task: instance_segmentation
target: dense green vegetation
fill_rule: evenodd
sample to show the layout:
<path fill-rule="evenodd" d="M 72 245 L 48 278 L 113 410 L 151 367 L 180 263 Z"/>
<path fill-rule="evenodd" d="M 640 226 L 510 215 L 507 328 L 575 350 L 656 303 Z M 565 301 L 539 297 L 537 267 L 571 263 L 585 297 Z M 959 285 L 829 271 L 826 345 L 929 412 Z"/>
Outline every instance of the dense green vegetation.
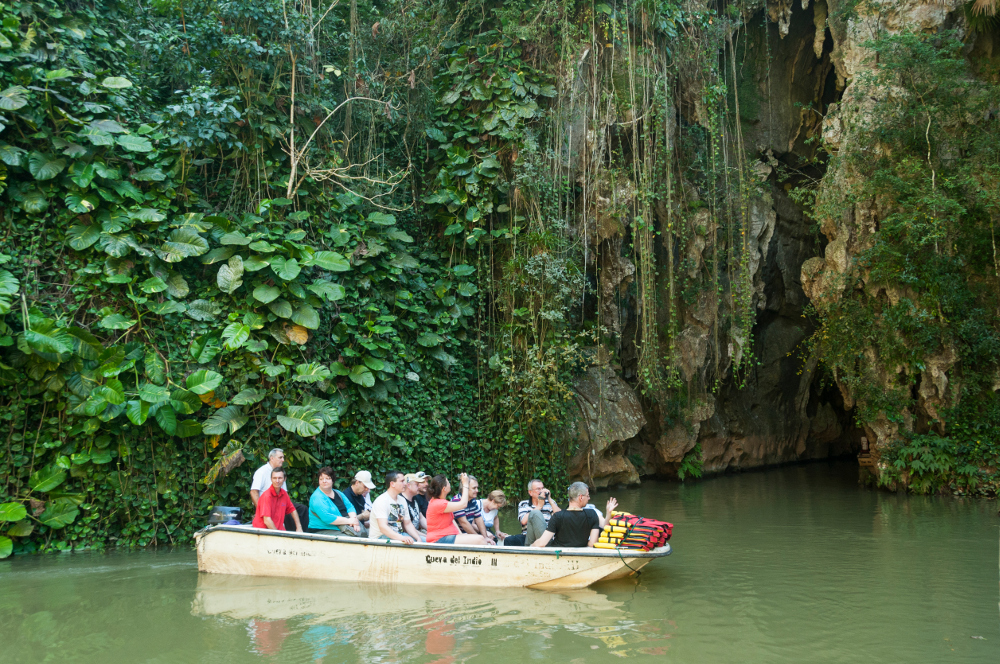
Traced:
<path fill-rule="evenodd" d="M 753 170 L 739 122 L 759 115 L 759 93 L 735 65 L 747 21 L 766 21 L 761 2 L 731 3 L 720 10 L 665 0 L 612 3 L 559 0 L 440 2 L 329 0 L 11 0 L 0 11 L 0 413 L 6 425 L 0 468 L 0 553 L 186 542 L 213 503 L 247 504 L 247 478 L 272 446 L 286 449 L 293 497 L 305 499 L 317 465 L 332 465 L 343 477 L 359 470 L 473 471 L 483 486 L 518 493 L 526 478 L 564 481 L 572 445 L 566 435 L 572 380 L 603 345 L 665 429 L 687 419 L 700 401 L 729 381 L 742 387 L 753 372 L 756 311 L 749 203 L 768 194 Z M 856 396 L 858 422 L 903 421 L 926 357 L 947 352 L 959 357 L 961 399 L 939 407 L 940 421 L 903 426 L 882 480 L 920 490 L 989 491 L 988 467 L 997 463 L 998 406 L 991 388 L 996 365 L 996 86 L 972 75 L 956 40 L 905 35 L 872 44 L 881 59 L 873 83 L 902 91 L 879 99 L 858 145 L 897 145 L 896 151 L 845 151 L 830 161 L 851 186 L 820 191 L 813 213 L 820 221 L 849 203 L 874 199 L 885 213 L 855 275 L 866 287 L 816 307 L 821 325 L 811 349 Z M 692 312 L 709 330 L 702 370 L 682 372 L 678 341 Z M 702 472 L 698 445 L 674 469 L 681 479 Z M 890 386 L 883 378 L 886 365 L 905 368 Z"/>
<path fill-rule="evenodd" d="M 814 212 L 823 223 L 838 224 L 845 207 L 857 206 L 851 232 L 862 249 L 853 270 L 827 288 L 832 294 L 816 304 L 821 326 L 814 339 L 814 350 L 857 401 L 856 418 L 861 425 L 891 427 L 899 432 L 893 446 L 883 452 L 882 485 L 904 485 L 917 492 L 995 493 L 999 487 L 995 469 L 1000 465 L 1000 399 L 995 391 L 1000 350 L 1000 271 L 994 226 L 1000 213 L 1000 130 L 995 117 L 1000 98 L 995 71 L 977 77 L 955 32 L 932 35 L 907 33 L 879 38 L 866 44 L 880 63 L 857 88 L 872 98 L 846 100 L 866 108 L 852 136 L 833 163 L 834 184 L 823 187 Z"/>

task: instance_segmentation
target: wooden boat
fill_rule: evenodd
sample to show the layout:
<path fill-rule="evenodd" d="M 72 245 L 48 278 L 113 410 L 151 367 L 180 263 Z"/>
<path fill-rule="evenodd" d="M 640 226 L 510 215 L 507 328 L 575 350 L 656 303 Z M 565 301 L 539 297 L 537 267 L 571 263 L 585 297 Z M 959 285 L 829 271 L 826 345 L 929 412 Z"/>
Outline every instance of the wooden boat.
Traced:
<path fill-rule="evenodd" d="M 207 573 L 367 582 L 384 584 L 413 583 L 441 586 L 470 585 L 497 587 L 523 587 L 558 590 L 583 588 L 598 581 L 620 578 L 633 574 L 654 559 L 671 554 L 670 544 L 646 552 L 573 548 L 545 548 L 455 545 L 418 543 L 410 545 L 394 542 L 260 529 L 244 526 L 210 526 L 195 535 L 199 570 Z"/>

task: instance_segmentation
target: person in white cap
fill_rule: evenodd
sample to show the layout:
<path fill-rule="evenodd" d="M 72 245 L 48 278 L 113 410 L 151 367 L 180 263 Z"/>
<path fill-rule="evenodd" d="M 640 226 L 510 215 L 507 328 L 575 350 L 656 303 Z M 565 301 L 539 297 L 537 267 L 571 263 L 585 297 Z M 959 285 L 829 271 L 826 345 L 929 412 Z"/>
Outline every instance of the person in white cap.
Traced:
<path fill-rule="evenodd" d="M 370 496 L 370 490 L 375 488 L 376 486 L 372 480 L 372 474 L 368 471 L 358 471 L 354 477 L 348 489 L 344 491 L 344 494 L 354 506 L 359 520 L 366 529 L 370 527 L 369 523 L 372 507 L 372 502 Z"/>

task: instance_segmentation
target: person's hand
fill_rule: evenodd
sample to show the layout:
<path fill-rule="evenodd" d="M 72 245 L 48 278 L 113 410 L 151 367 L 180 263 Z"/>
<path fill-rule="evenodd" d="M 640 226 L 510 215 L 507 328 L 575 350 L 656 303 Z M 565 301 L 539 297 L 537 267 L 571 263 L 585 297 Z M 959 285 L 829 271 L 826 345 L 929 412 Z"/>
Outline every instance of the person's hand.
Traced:
<path fill-rule="evenodd" d="M 501 531 L 497 534 L 498 539 L 502 540 L 508 537 L 509 536 L 506 532 Z"/>
<path fill-rule="evenodd" d="M 403 544 L 409 545 L 414 544 L 414 541 L 412 537 L 403 535 L 401 540 Z"/>
<path fill-rule="evenodd" d="M 461 473 L 460 476 L 460 482 L 463 487 L 467 487 L 469 486 L 469 482 L 468 475 L 465 473 Z"/>
<path fill-rule="evenodd" d="M 349 517 L 347 521 L 347 525 L 351 526 L 356 530 L 358 530 L 359 522 L 357 516 L 352 516 L 354 517 Z"/>
<path fill-rule="evenodd" d="M 609 518 L 611 516 L 611 512 L 617 508 L 618 504 L 617 500 L 613 496 L 607 500 L 606 514 Z"/>
<path fill-rule="evenodd" d="M 303 531 L 303 530 L 300 525 L 296 527 L 296 532 L 302 533 Z"/>

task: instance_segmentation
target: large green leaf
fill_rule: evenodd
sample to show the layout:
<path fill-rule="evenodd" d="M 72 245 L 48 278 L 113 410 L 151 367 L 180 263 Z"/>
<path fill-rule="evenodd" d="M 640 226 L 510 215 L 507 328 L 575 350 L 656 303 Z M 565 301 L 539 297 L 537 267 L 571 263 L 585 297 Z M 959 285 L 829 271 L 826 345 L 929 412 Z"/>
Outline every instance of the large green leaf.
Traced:
<path fill-rule="evenodd" d="M 0 522 L 14 522 L 19 521 L 27 516 L 27 512 L 25 508 L 22 504 L 13 502 L 9 502 L 0 504 Z"/>
<path fill-rule="evenodd" d="M 149 152 L 153 150 L 153 146 L 148 139 L 128 134 L 123 134 L 116 137 L 116 142 L 127 151 L 141 153 Z"/>
<path fill-rule="evenodd" d="M 251 405 L 259 402 L 266 396 L 267 392 L 264 390 L 260 390 L 248 388 L 241 391 L 231 399 L 232 403 L 240 405 Z"/>
<path fill-rule="evenodd" d="M 192 414 L 198 411 L 202 407 L 202 403 L 199 397 L 194 393 L 179 387 L 173 391 L 170 398 L 171 405 L 177 413 L 186 414 Z"/>
<path fill-rule="evenodd" d="M 77 504 L 71 500 L 66 498 L 59 498 L 48 502 L 48 503 L 43 513 L 38 518 L 41 523 L 52 529 L 60 529 L 68 525 L 74 521 L 80 513 Z"/>
<path fill-rule="evenodd" d="M 29 156 L 29 170 L 32 176 L 37 180 L 43 181 L 51 179 L 57 176 L 66 167 L 66 160 L 51 155 L 38 152 L 32 152 Z"/>
<path fill-rule="evenodd" d="M 186 385 L 187 389 L 199 395 L 203 395 L 215 390 L 222 382 L 223 378 L 219 373 L 205 369 L 201 369 L 190 374 L 186 380 Z"/>
<path fill-rule="evenodd" d="M 380 225 L 388 226 L 389 225 L 394 225 L 396 222 L 395 216 L 379 212 L 371 212 L 368 217 L 368 221 Z"/>
<path fill-rule="evenodd" d="M 104 349 L 101 343 L 93 334 L 79 327 L 73 326 L 66 329 L 74 354 L 83 359 L 88 360 L 97 360 Z"/>
<path fill-rule="evenodd" d="M 223 331 L 221 336 L 223 343 L 225 349 L 231 351 L 238 349 L 246 343 L 250 335 L 250 327 L 244 324 L 235 322 L 228 325 Z"/>
<path fill-rule="evenodd" d="M 244 271 L 242 260 L 240 256 L 236 255 L 230 258 L 227 264 L 220 266 L 217 276 L 217 283 L 220 290 L 230 295 L 243 284 L 242 278 Z"/>
<path fill-rule="evenodd" d="M 0 142 L 0 160 L 9 166 L 22 166 L 26 161 L 27 151 L 21 148 L 13 146 Z"/>
<path fill-rule="evenodd" d="M 163 402 L 167 401 L 171 399 L 171 390 L 165 386 L 161 386 L 150 383 L 142 383 L 138 389 L 138 394 L 141 399 L 151 404 Z"/>
<path fill-rule="evenodd" d="M 140 288 L 143 292 L 148 294 L 157 293 L 167 290 L 167 284 L 159 277 L 153 277 L 144 281 L 140 284 Z"/>
<path fill-rule="evenodd" d="M 155 412 L 154 417 L 162 430 L 169 435 L 173 435 L 176 433 L 177 423 L 176 413 L 171 405 L 161 405 Z"/>
<path fill-rule="evenodd" d="M 310 409 L 317 411 L 328 426 L 339 422 L 339 409 L 327 400 L 311 396 L 308 396 L 303 399 L 303 406 Z"/>
<path fill-rule="evenodd" d="M 280 278 L 286 281 L 291 281 L 297 277 L 301 270 L 297 260 L 293 259 L 286 260 L 281 257 L 276 257 L 271 260 L 270 268 Z"/>
<path fill-rule="evenodd" d="M 180 275 L 176 273 L 171 273 L 166 279 L 167 291 L 170 296 L 176 298 L 185 298 L 189 293 L 189 288 L 185 279 Z"/>
<path fill-rule="evenodd" d="M 192 342 L 190 349 L 191 356 L 198 364 L 206 364 L 212 360 L 221 350 L 218 338 L 213 334 L 209 335 L 204 335 L 197 338 Z"/>
<path fill-rule="evenodd" d="M 186 306 L 182 303 L 171 300 L 166 300 L 162 302 L 150 302 L 146 303 L 146 307 L 153 313 L 159 315 L 164 315 L 178 313 L 182 313 L 186 311 Z"/>
<path fill-rule="evenodd" d="M 207 240 L 200 235 L 193 228 L 185 227 L 173 230 L 168 237 L 167 241 L 163 244 L 159 253 L 161 259 L 167 262 L 178 262 L 187 257 L 199 256 L 208 251 L 209 246 Z"/>
<path fill-rule="evenodd" d="M 274 286 L 261 285 L 255 288 L 253 292 L 253 297 L 260 302 L 264 304 L 268 304 L 278 298 L 281 293 L 280 289 Z"/>
<path fill-rule="evenodd" d="M 28 348 L 49 361 L 60 361 L 58 356 L 72 354 L 73 344 L 72 339 L 65 328 L 56 327 L 54 321 L 47 319 L 39 322 L 32 321 L 31 328 L 23 332 L 23 336 Z"/>
<path fill-rule="evenodd" d="M 466 276 L 470 275 L 475 272 L 475 268 L 469 265 L 465 264 L 461 264 L 453 267 L 452 270 L 456 276 Z"/>
<path fill-rule="evenodd" d="M 222 435 L 227 432 L 233 434 L 248 422 L 248 418 L 243 414 L 242 409 L 238 406 L 231 405 L 219 409 L 206 419 L 202 426 L 203 433 L 210 435 Z"/>
<path fill-rule="evenodd" d="M 102 81 L 102 85 L 107 88 L 117 90 L 127 88 L 132 86 L 132 82 L 123 77 L 117 76 L 113 76 L 111 77 L 107 77 Z"/>
<path fill-rule="evenodd" d="M 214 320 L 222 311 L 222 307 L 215 303 L 202 299 L 198 299 L 188 303 L 186 311 L 187 316 L 195 320 L 202 321 Z"/>
<path fill-rule="evenodd" d="M 116 378 L 109 378 L 104 385 L 97 386 L 94 390 L 95 395 L 113 405 L 120 405 L 125 403 L 125 392 L 123 384 Z"/>
<path fill-rule="evenodd" d="M 13 525 L 8 528 L 7 533 L 8 535 L 16 537 L 28 537 L 34 530 L 34 524 L 27 520 L 23 520 L 13 524 Z"/>
<path fill-rule="evenodd" d="M 176 428 L 175 435 L 182 438 L 187 438 L 196 436 L 202 434 L 202 427 L 200 423 L 192 419 L 181 421 L 179 421 Z"/>
<path fill-rule="evenodd" d="M 342 255 L 338 253 L 329 251 L 319 251 L 314 254 L 311 260 L 312 264 L 316 265 L 324 269 L 336 272 L 344 272 L 351 269 L 349 261 Z"/>
<path fill-rule="evenodd" d="M 417 337 L 417 343 L 426 347 L 433 347 L 438 345 L 445 340 L 444 338 L 434 333 L 427 332 Z"/>
<path fill-rule="evenodd" d="M 68 243 L 72 249 L 79 251 L 86 249 L 93 245 L 99 238 L 101 234 L 101 227 L 95 224 L 74 224 L 68 230 L 66 236 Z"/>
<path fill-rule="evenodd" d="M 28 483 L 30 490 L 41 492 L 48 492 L 53 490 L 62 484 L 65 480 L 67 476 L 66 471 L 53 464 L 50 464 L 32 474 L 29 479 Z"/>
<path fill-rule="evenodd" d="M 27 105 L 28 101 L 25 95 L 28 93 L 27 89 L 19 85 L 15 85 L 7 88 L 0 92 L 0 109 L 11 111 L 17 110 Z"/>
<path fill-rule="evenodd" d="M 318 329 L 320 322 L 319 315 L 313 307 L 307 304 L 301 304 L 295 311 L 292 316 L 292 321 L 299 325 L 308 329 Z"/>
<path fill-rule="evenodd" d="M 317 363 L 306 363 L 296 366 L 295 371 L 296 375 L 291 378 L 296 382 L 312 383 L 321 381 L 330 378 L 331 374 L 330 370 L 325 365 Z"/>
<path fill-rule="evenodd" d="M 359 364 L 352 367 L 349 374 L 349 378 L 354 382 L 367 388 L 373 387 L 375 383 L 375 378 L 370 369 L 363 364 Z"/>
<path fill-rule="evenodd" d="M 346 289 L 341 285 L 326 281 L 315 282 L 306 288 L 322 298 L 326 298 L 331 302 L 335 302 L 343 299 L 346 295 Z"/>
<path fill-rule="evenodd" d="M 310 437 L 318 435 L 323 430 L 325 423 L 320 413 L 313 409 L 302 406 L 290 406 L 287 411 L 287 415 L 278 415 L 277 420 L 281 427 L 288 431 L 304 437 Z"/>
<path fill-rule="evenodd" d="M 146 377 L 154 384 L 161 384 L 165 382 L 167 375 L 167 368 L 163 358 L 153 350 L 148 350 L 145 355 L 144 361 L 145 373 Z"/>
<path fill-rule="evenodd" d="M 294 313 L 291 304 L 286 300 L 282 298 L 274 301 L 268 304 L 269 310 L 274 314 L 282 318 L 288 318 Z"/>
<path fill-rule="evenodd" d="M 127 402 L 126 413 L 127 418 L 134 424 L 138 426 L 144 424 L 148 417 L 150 407 L 149 403 L 143 400 L 131 400 Z"/>
<path fill-rule="evenodd" d="M 129 329 L 137 323 L 137 320 L 133 319 L 129 319 L 118 313 L 114 313 L 104 317 L 98 323 L 100 328 L 112 330 L 120 330 Z"/>
<path fill-rule="evenodd" d="M 12 554 L 13 548 L 13 543 L 11 539 L 5 536 L 0 536 L 0 559 L 4 559 L 8 557 Z"/>

